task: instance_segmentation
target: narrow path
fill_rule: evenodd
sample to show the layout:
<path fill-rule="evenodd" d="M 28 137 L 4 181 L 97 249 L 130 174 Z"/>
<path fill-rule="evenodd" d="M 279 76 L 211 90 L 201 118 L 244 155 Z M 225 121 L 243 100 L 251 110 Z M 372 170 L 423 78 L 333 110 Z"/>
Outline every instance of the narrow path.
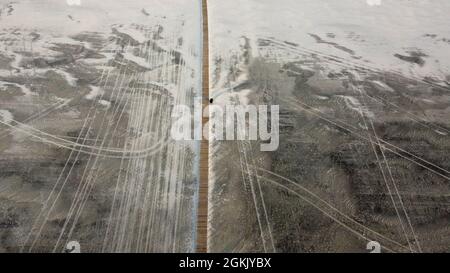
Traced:
<path fill-rule="evenodd" d="M 209 144 L 207 140 L 202 140 L 201 144 L 200 159 L 200 180 L 198 201 L 197 238 L 196 252 L 203 253 L 207 253 L 207 237 L 208 215 L 208 187 L 209 161 L 208 157 L 209 153 Z M 203 107 L 206 107 L 209 103 L 209 51 L 208 28 L 207 0 L 202 0 L 203 30 L 203 70 L 202 74 L 203 90 Z M 202 117 L 202 123 L 203 125 L 207 123 L 209 119 L 208 117 Z"/>

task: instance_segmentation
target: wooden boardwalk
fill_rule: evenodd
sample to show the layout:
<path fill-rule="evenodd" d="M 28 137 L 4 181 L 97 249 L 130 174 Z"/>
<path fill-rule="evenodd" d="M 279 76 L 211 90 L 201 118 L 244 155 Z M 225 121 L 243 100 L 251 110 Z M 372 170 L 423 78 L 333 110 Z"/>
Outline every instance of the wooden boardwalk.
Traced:
<path fill-rule="evenodd" d="M 208 187 L 209 165 L 209 144 L 207 140 L 202 140 L 201 144 L 200 159 L 200 180 L 198 201 L 197 238 L 196 251 L 200 253 L 207 253 L 207 239 L 208 217 Z M 202 85 L 203 93 L 203 107 L 206 107 L 209 103 L 209 50 L 208 29 L 207 2 L 206 0 L 202 0 L 203 28 L 203 69 L 202 73 L 203 87 Z M 202 124 L 204 125 L 210 119 L 207 117 L 202 117 Z"/>

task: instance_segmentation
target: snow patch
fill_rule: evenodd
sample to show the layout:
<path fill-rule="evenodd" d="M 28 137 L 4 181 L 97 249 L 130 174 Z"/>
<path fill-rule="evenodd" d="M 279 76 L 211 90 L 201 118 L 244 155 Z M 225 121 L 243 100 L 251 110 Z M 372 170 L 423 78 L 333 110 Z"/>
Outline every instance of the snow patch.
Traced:
<path fill-rule="evenodd" d="M 149 64 L 145 58 L 142 58 L 134 55 L 128 52 L 127 52 L 123 54 L 124 58 L 137 64 L 142 67 L 146 68 L 147 69 L 152 69 L 153 67 Z"/>
<path fill-rule="evenodd" d="M 5 123 L 10 124 L 13 120 L 13 116 L 11 112 L 7 110 L 1 110 L 0 108 L 0 117 L 3 123 Z"/>
<path fill-rule="evenodd" d="M 394 89 L 393 89 L 389 86 L 383 82 L 377 80 L 373 80 L 375 81 L 371 81 L 383 89 L 390 92 L 394 92 Z"/>
<path fill-rule="evenodd" d="M 38 95 L 37 93 L 33 92 L 27 87 L 24 85 L 2 81 L 0 81 L 0 87 L 4 88 L 8 86 L 15 86 L 21 89 L 21 91 L 24 95 L 25 96 L 33 96 Z"/>
<path fill-rule="evenodd" d="M 111 102 L 104 100 L 99 100 L 98 102 L 99 104 L 108 108 L 111 106 Z"/>
<path fill-rule="evenodd" d="M 373 118 L 375 117 L 373 112 L 371 112 L 368 108 L 363 106 L 357 98 L 350 96 L 339 95 L 338 97 L 339 97 L 343 98 L 346 104 L 346 106 L 355 111 L 361 114 L 365 114 L 365 116 L 369 118 Z"/>
<path fill-rule="evenodd" d="M 140 31 L 136 29 L 129 27 L 122 27 L 117 29 L 118 32 L 125 34 L 129 36 L 135 40 L 140 43 L 143 43 L 149 39 Z"/>
<path fill-rule="evenodd" d="M 90 86 L 91 90 L 85 97 L 86 99 L 91 100 L 92 100 L 98 96 L 102 95 L 104 93 L 102 89 L 100 87 L 94 86 Z"/>
<path fill-rule="evenodd" d="M 57 69 L 53 69 L 54 72 L 58 74 L 59 74 L 64 77 L 67 82 L 70 86 L 75 87 L 77 86 L 77 81 L 78 79 L 76 78 L 71 74 L 65 71 Z"/>

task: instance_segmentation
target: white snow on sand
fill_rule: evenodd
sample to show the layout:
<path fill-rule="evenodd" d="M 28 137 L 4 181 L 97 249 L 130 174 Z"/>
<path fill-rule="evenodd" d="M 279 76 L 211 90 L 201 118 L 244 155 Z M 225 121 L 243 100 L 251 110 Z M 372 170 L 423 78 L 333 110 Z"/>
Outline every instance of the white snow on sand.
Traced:
<path fill-rule="evenodd" d="M 381 81 L 375 80 L 371 82 L 375 83 L 378 86 L 384 90 L 391 92 L 394 92 L 394 90 L 389 86 L 385 83 Z"/>
<path fill-rule="evenodd" d="M 98 103 L 103 106 L 107 108 L 109 108 L 111 106 L 111 102 L 104 100 L 99 100 Z"/>
<path fill-rule="evenodd" d="M 85 97 L 86 99 L 91 100 L 92 100 L 98 96 L 102 95 L 103 94 L 103 90 L 100 88 L 96 86 L 90 86 L 91 90 Z"/>
<path fill-rule="evenodd" d="M 244 1 L 234 0 L 223 1 L 219 0 L 209 0 L 210 42 L 211 58 L 225 55 L 239 48 L 239 37 L 245 36 L 251 39 L 255 48 L 255 39 L 262 37 L 272 37 L 280 41 L 287 41 L 295 43 L 304 48 L 317 51 L 381 69 L 397 71 L 407 76 L 430 77 L 443 82 L 446 75 L 450 75 L 450 26 L 449 22 L 450 0 L 419 0 L 415 1 L 403 0 L 341 0 L 337 1 L 323 0 L 248 0 Z M 408 55 L 412 52 L 420 52 L 424 54 L 425 64 L 421 66 L 398 59 L 394 54 Z M 353 51 L 354 55 L 328 43 L 318 43 L 310 34 L 316 35 L 326 42 L 334 43 Z M 258 55 L 257 50 L 253 50 L 254 55 Z"/>
<path fill-rule="evenodd" d="M 193 14 L 189 11 L 199 8 L 190 1 L 162 0 L 104 1 L 92 0 L 83 0 L 80 5 L 69 5 L 66 0 L 17 0 L 14 6 L 14 12 L 9 16 L 2 18 L 2 27 L 17 27 L 49 30 L 55 33 L 70 35 L 85 31 L 109 31 L 112 24 L 131 23 L 145 24 L 151 22 L 155 16 L 163 17 L 164 16 L 173 17 L 180 16 L 184 14 Z M 142 13 L 142 9 L 147 10 L 153 16 L 147 16 Z M 11 2 L 3 0 L 0 2 Z M 173 8 L 175 4 L 177 8 Z"/>
<path fill-rule="evenodd" d="M 367 116 L 373 117 L 373 113 L 370 112 L 362 106 L 358 99 L 354 98 L 356 97 L 349 96 L 340 95 L 336 96 L 339 97 L 343 98 L 345 102 L 348 107 L 349 108 L 359 113 L 365 113 L 369 115 Z"/>
<path fill-rule="evenodd" d="M 10 86 L 15 86 L 19 88 L 24 95 L 24 96 L 28 96 L 37 95 L 37 93 L 31 91 L 27 86 L 15 83 L 12 83 L 4 81 L 0 81 L 0 88 L 5 88 L 9 85 Z"/>
<path fill-rule="evenodd" d="M 60 69 L 53 69 L 51 70 L 59 74 L 65 78 L 65 79 L 69 85 L 74 87 L 77 86 L 77 78 L 76 78 L 71 74 L 67 72 Z"/>
<path fill-rule="evenodd" d="M 126 34 L 135 40 L 140 43 L 142 43 L 148 40 L 147 36 L 146 38 L 143 32 L 139 31 L 136 29 L 132 28 L 129 26 L 124 26 L 117 28 L 117 30 L 122 33 Z"/>
<path fill-rule="evenodd" d="M 13 120 L 13 116 L 11 112 L 7 110 L 1 110 L 0 108 L 0 117 L 2 121 L 3 122 L 9 124 Z"/>
<path fill-rule="evenodd" d="M 44 77 L 46 72 L 53 71 L 63 77 L 76 90 L 78 78 L 91 71 L 83 71 L 85 64 L 89 69 L 94 66 L 102 70 L 100 82 L 105 90 L 92 85 L 84 98 L 90 100 L 99 99 L 97 106 L 106 110 L 113 103 L 99 98 L 104 91 L 109 92 L 108 72 L 114 64 L 118 74 L 116 84 L 120 77 L 134 77 L 149 85 L 156 85 L 167 89 L 174 103 L 189 104 L 192 96 L 201 97 L 202 33 L 201 0 L 107 0 L 15 0 L 13 14 L 0 18 L 0 39 L 14 42 L 2 43 L 2 49 L 11 56 L 13 69 L 9 72 L 1 71 L 7 81 L 8 77 L 29 76 L 33 79 Z M 147 174 L 134 172 L 132 176 L 116 181 L 125 184 L 126 191 L 117 199 L 112 200 L 112 207 L 133 191 L 131 186 L 139 184 L 144 188 L 161 181 L 161 188 L 150 187 L 161 206 L 150 206 L 150 192 L 138 198 L 135 208 L 126 213 L 112 211 L 111 234 L 105 234 L 106 250 L 119 251 L 146 251 L 169 252 L 177 251 L 189 252 L 195 249 L 195 236 L 197 184 L 191 181 L 198 178 L 200 142 L 189 143 L 189 147 L 193 147 L 194 161 L 183 144 L 166 141 L 169 148 L 156 154 L 152 160 L 159 162 L 165 157 L 170 165 L 162 166 L 153 179 L 151 171 L 156 165 L 144 158 L 138 158 L 128 165 L 127 169 L 148 170 Z M 166 116 L 162 111 L 171 111 L 169 106 L 157 112 L 156 96 L 147 96 L 140 88 L 138 92 L 123 92 L 132 103 L 127 116 L 119 116 L 128 119 L 128 127 L 133 130 L 124 145 L 144 149 L 145 144 L 154 140 L 144 131 L 150 131 L 154 120 Z M 137 233 L 127 231 L 133 229 L 128 223 L 137 223 L 143 209 L 149 211 L 144 215 L 153 215 L 151 221 L 141 221 L 139 229 L 143 231 L 151 225 L 152 236 L 141 243 Z M 127 74 L 113 62 L 107 62 L 113 58 L 117 61 L 120 53 L 124 56 L 123 64 L 128 65 L 133 62 L 152 71 L 139 72 L 132 76 Z M 58 43 L 84 46 L 101 54 L 107 58 L 84 60 L 84 52 L 77 53 L 81 47 L 55 47 Z M 98 33 L 104 38 L 99 42 L 92 40 L 92 44 L 76 41 L 75 34 Z M 117 230 L 124 230 L 125 241 L 110 242 L 110 235 Z M 131 36 L 138 43 L 127 43 L 114 30 Z M 64 118 L 77 119 L 79 114 L 67 107 Z M 162 136 L 169 125 L 163 120 L 155 136 Z M 0 118 L 3 122 L 12 120 L 10 113 L 1 111 Z M 128 248 L 129 241 L 137 241 L 139 246 Z M 60 48 L 70 58 L 66 61 L 61 55 Z M 65 107 L 72 99 L 62 100 L 63 104 L 58 107 Z M 55 58 L 62 61 L 54 64 L 46 62 Z M 155 45 L 144 43 L 154 37 Z M 186 160 L 192 161 L 192 168 L 185 164 Z M 155 88 L 155 92 L 164 92 L 163 88 Z M 193 189 L 187 192 L 185 183 Z M 102 42 L 110 43 L 104 48 Z M 179 56 L 180 62 L 173 62 Z M 16 133 L 21 129 L 18 125 Z M 150 111 L 157 113 L 149 115 Z"/>
<path fill-rule="evenodd" d="M 153 67 L 147 60 L 147 59 L 140 57 L 136 56 L 129 52 L 125 52 L 123 55 L 125 59 L 126 59 L 133 62 L 142 67 L 148 69 L 152 69 Z"/>

